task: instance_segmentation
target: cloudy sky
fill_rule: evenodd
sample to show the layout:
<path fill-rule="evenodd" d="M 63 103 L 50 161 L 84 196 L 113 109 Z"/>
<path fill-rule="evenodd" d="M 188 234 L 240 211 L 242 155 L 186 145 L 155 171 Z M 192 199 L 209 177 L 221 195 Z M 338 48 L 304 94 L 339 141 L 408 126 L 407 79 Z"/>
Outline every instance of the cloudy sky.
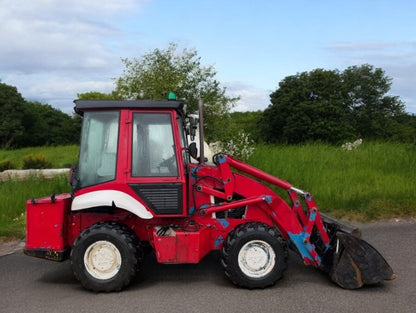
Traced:
<path fill-rule="evenodd" d="M 407 112 L 416 113 L 416 0 L 351 0 L 347 1 L 319 0 L 295 0 L 291 1 L 275 0 L 179 0 L 175 1 L 159 0 L 0 0 L 0 80 L 5 84 L 16 86 L 25 99 L 49 104 L 67 113 L 72 111 L 72 102 L 78 94 L 90 91 L 109 92 L 114 89 L 114 79 L 120 76 L 123 70 L 121 58 L 136 58 L 156 48 L 166 49 L 171 41 L 177 43 L 180 49 L 189 48 L 196 49 L 203 65 L 213 65 L 217 72 L 217 78 L 232 96 L 240 94 L 241 98 L 237 110 L 254 110 L 266 108 L 269 104 L 269 95 L 286 76 L 318 68 L 343 70 L 349 66 L 367 63 L 384 69 L 387 75 L 393 79 L 391 94 L 400 96 L 405 103 Z"/>

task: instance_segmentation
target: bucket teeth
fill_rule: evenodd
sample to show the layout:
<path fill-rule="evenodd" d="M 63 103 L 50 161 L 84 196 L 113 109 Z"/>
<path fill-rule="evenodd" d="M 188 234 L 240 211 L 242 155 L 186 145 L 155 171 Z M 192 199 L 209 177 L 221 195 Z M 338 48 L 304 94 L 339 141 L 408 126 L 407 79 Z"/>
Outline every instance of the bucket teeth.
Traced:
<path fill-rule="evenodd" d="M 386 261 L 377 250 L 368 243 L 363 240 L 346 233 L 341 232 L 337 232 L 336 236 L 338 241 L 339 248 L 334 252 L 332 269 L 329 274 L 332 280 L 342 287 L 348 289 L 354 289 L 359 288 L 366 284 L 376 284 L 384 280 L 390 280 L 395 278 L 395 274 L 393 273 L 392 269 Z"/>

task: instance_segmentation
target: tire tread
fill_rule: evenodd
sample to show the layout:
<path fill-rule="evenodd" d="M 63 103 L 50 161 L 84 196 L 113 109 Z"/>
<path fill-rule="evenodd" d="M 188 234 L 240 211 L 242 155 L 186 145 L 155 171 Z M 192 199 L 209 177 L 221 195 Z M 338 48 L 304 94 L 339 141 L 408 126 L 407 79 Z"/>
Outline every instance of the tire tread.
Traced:
<path fill-rule="evenodd" d="M 226 276 L 237 286 L 251 289 L 256 288 L 265 288 L 273 285 L 281 278 L 284 271 L 287 267 L 288 253 L 288 249 L 287 244 L 281 235 L 280 232 L 266 224 L 257 222 L 250 222 L 238 225 L 235 229 L 230 232 L 223 246 L 221 258 L 221 262 Z M 247 239 L 259 234 L 264 235 L 272 240 L 279 250 L 276 254 L 276 265 L 278 268 L 268 275 L 260 280 L 251 279 L 242 273 L 237 264 L 238 252 Z"/>
<path fill-rule="evenodd" d="M 134 232 L 126 226 L 115 222 L 101 222 L 91 226 L 82 232 L 75 241 L 71 250 L 70 260 L 72 269 L 75 277 L 81 284 L 86 289 L 97 292 L 103 291 L 108 292 L 115 291 L 119 291 L 129 285 L 136 275 L 140 268 L 143 257 L 143 252 L 138 239 Z M 127 260 L 122 260 L 129 265 L 122 277 L 105 282 L 101 282 L 89 276 L 86 272 L 83 262 L 83 257 L 85 250 L 88 245 L 85 244 L 91 236 L 103 236 L 118 240 L 127 250 Z"/>

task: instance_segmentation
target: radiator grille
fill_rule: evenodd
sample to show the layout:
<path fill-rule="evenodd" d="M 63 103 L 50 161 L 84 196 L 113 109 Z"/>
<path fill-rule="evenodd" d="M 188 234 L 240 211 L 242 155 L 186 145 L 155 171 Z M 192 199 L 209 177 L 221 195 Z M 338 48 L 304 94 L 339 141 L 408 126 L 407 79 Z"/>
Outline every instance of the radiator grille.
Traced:
<path fill-rule="evenodd" d="M 178 183 L 172 183 L 170 184 L 130 184 L 130 186 L 139 196 L 151 209 L 155 213 L 159 215 L 168 214 L 182 214 L 182 184 Z"/>

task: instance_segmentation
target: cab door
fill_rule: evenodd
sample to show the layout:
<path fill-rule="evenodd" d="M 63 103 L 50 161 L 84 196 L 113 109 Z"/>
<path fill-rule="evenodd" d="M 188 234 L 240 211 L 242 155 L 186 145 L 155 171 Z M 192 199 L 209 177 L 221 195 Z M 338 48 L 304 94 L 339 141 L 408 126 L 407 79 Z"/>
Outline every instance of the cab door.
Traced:
<path fill-rule="evenodd" d="M 183 157 L 184 144 L 179 133 L 176 110 L 168 111 L 148 111 L 144 110 L 131 112 L 131 132 L 129 137 L 131 142 L 130 165 L 130 171 L 128 180 L 128 184 L 131 188 L 148 208 L 157 216 L 184 216 L 186 213 L 186 186 L 185 171 Z"/>

